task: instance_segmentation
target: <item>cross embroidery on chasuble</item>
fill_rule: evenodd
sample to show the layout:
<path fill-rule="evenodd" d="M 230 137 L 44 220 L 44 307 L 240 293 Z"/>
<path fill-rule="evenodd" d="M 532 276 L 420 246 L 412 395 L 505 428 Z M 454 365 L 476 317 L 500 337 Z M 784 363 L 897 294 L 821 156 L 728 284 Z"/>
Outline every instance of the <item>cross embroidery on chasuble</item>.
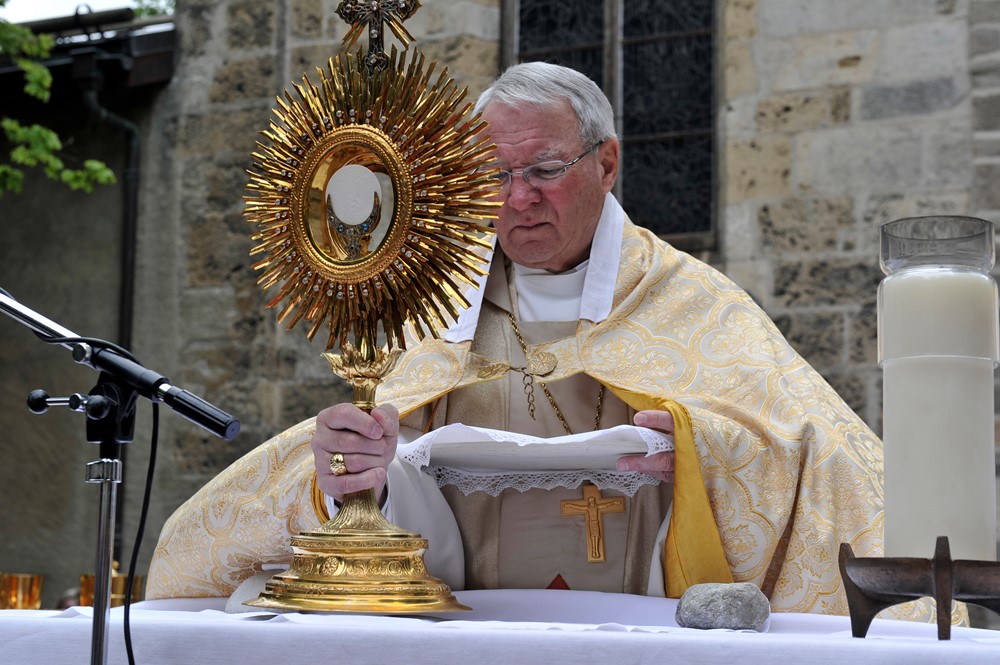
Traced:
<path fill-rule="evenodd" d="M 585 516 L 585 522 L 587 549 L 587 561 L 593 563 L 600 563 L 605 561 L 605 551 L 603 513 L 621 513 L 625 511 L 625 497 L 602 497 L 600 489 L 591 484 L 584 484 L 583 489 L 583 498 L 579 500 L 561 500 L 561 516 Z"/>

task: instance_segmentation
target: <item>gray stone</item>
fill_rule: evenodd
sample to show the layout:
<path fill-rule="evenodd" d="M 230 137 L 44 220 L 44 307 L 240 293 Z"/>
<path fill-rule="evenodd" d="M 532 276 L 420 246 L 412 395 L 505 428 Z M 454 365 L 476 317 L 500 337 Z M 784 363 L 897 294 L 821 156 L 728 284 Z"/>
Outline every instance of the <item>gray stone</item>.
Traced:
<path fill-rule="evenodd" d="M 728 205 L 725 212 L 725 223 L 720 230 L 727 265 L 743 261 L 753 261 L 760 257 L 760 241 L 759 226 L 757 221 L 758 211 L 758 205 L 753 202 L 742 202 Z"/>
<path fill-rule="evenodd" d="M 974 126 L 977 131 L 992 131 L 1000 129 L 1000 93 L 974 97 L 973 100 Z"/>
<path fill-rule="evenodd" d="M 924 139 L 919 128 L 908 126 L 883 126 L 874 124 L 816 131 L 797 135 L 794 151 L 800 189 L 817 193 L 841 193 L 857 187 L 894 189 L 919 186 L 921 182 L 922 147 Z"/>
<path fill-rule="evenodd" d="M 238 110 L 214 111 L 202 114 L 193 114 L 186 116 L 181 124 L 176 149 L 181 157 L 200 155 L 210 155 L 217 158 L 221 153 L 236 155 L 248 155 L 254 150 L 258 132 L 266 127 L 271 113 L 269 106 L 262 104 L 261 108 L 243 108 Z"/>
<path fill-rule="evenodd" d="M 329 60 L 343 54 L 344 50 L 339 42 L 329 44 L 312 44 L 294 48 L 291 53 L 289 69 L 292 82 L 300 83 L 303 76 L 308 76 L 314 83 L 318 81 L 317 68 L 327 71 Z M 290 84 L 285 84 L 286 89 L 291 88 Z"/>
<path fill-rule="evenodd" d="M 422 51 L 429 60 L 445 63 L 463 62 L 462 72 L 451 70 L 450 74 L 459 86 L 468 88 L 472 100 L 492 82 L 500 68 L 500 50 L 497 43 L 472 36 L 461 35 L 457 36 L 424 41 L 421 47 Z"/>
<path fill-rule="evenodd" d="M 250 250 L 253 245 L 247 223 L 239 213 L 233 212 L 227 214 L 207 213 L 203 218 L 196 220 L 192 227 L 191 240 L 188 247 L 188 283 L 193 286 L 219 286 L 245 278 L 250 278 Z"/>
<path fill-rule="evenodd" d="M 732 42 L 752 39 L 758 32 L 758 22 L 757 18 L 758 8 L 758 0 L 729 0 L 723 4 L 723 11 L 722 22 L 723 28 L 722 33 L 727 42 Z"/>
<path fill-rule="evenodd" d="M 963 122 L 934 122 L 925 136 L 924 182 L 937 188 L 950 186 L 958 187 L 971 181 L 972 171 L 972 138 L 967 121 Z"/>
<path fill-rule="evenodd" d="M 976 136 L 973 142 L 973 158 L 1000 156 L 1000 138 L 983 138 Z"/>
<path fill-rule="evenodd" d="M 879 59 L 875 81 L 905 81 L 917 78 L 930 79 L 941 77 L 958 77 L 964 75 L 968 61 L 968 28 L 963 22 L 939 20 L 913 24 L 891 25 L 880 36 Z"/>
<path fill-rule="evenodd" d="M 780 94 L 760 101 L 756 113 L 757 128 L 762 132 L 794 132 L 828 126 L 835 123 L 841 124 L 850 119 L 850 89 L 843 87 L 818 92 L 792 93 Z"/>
<path fill-rule="evenodd" d="M 777 316 L 773 320 L 791 345 L 819 371 L 841 364 L 844 356 L 844 344 L 845 326 L 844 315 L 839 312 L 828 312 L 818 313 L 806 311 L 806 312 Z"/>
<path fill-rule="evenodd" d="M 260 48 L 270 45 L 275 37 L 275 13 L 274 6 L 269 3 L 255 2 L 251 0 L 245 0 L 229 5 L 227 13 L 229 47 L 234 50 Z"/>
<path fill-rule="evenodd" d="M 708 583 L 691 586 L 681 597 L 676 610 L 675 619 L 680 626 L 693 628 L 706 629 L 754 630 L 763 626 L 770 616 L 770 606 L 767 598 L 758 587 L 750 583 L 735 583 L 729 584 Z"/>
<path fill-rule="evenodd" d="M 862 91 L 861 106 L 861 117 L 865 120 L 873 120 L 903 115 L 926 114 L 953 108 L 961 99 L 961 95 L 957 94 L 953 78 L 939 78 L 931 80 L 910 82 L 902 85 L 870 87 Z"/>
<path fill-rule="evenodd" d="M 180 331 L 189 344 L 195 342 L 219 342 L 229 339 L 231 320 L 236 314 L 232 308 L 232 289 L 227 286 L 187 288 L 183 293 L 181 301 L 184 314 Z"/>
<path fill-rule="evenodd" d="M 769 254 L 782 253 L 806 253 L 836 249 L 840 238 L 853 224 L 853 201 L 849 196 L 818 199 L 790 198 L 762 205 L 758 212 L 758 220 L 763 249 Z"/>
<path fill-rule="evenodd" d="M 774 299 L 777 305 L 783 307 L 846 306 L 856 306 L 874 302 L 882 275 L 877 262 L 870 259 L 856 259 L 845 257 L 826 260 L 781 263 L 776 270 Z"/>
<path fill-rule="evenodd" d="M 296 423 L 316 415 L 321 410 L 331 405 L 339 402 L 350 401 L 352 397 L 351 388 L 342 380 L 329 372 L 329 378 L 318 381 L 298 381 L 281 386 L 280 391 L 281 408 L 278 421 L 286 425 Z"/>
<path fill-rule="evenodd" d="M 759 0 L 758 16 L 761 34 L 772 36 L 794 36 L 811 33 L 832 32 L 871 27 L 880 27 L 885 24 L 886 16 L 885 3 L 868 0 L 838 0 L 838 2 L 803 2 L 799 0 Z"/>
<path fill-rule="evenodd" d="M 1000 68 L 1000 53 L 996 52 L 991 52 L 970 58 L 969 63 L 969 71 L 974 75 L 983 75 L 997 72 Z"/>
<path fill-rule="evenodd" d="M 972 78 L 973 87 L 981 89 L 1000 86 L 1000 69 L 994 69 L 996 68 L 973 73 Z"/>
<path fill-rule="evenodd" d="M 323 6 L 321 0 L 293 0 L 291 8 L 291 31 L 294 36 L 302 38 L 318 38 L 322 36 L 323 19 Z"/>
<path fill-rule="evenodd" d="M 1000 188 L 996 187 L 1000 179 L 1000 164 L 980 164 L 975 167 L 975 208 L 985 210 L 1000 210 Z"/>
<path fill-rule="evenodd" d="M 731 141 L 727 147 L 727 180 L 726 197 L 729 202 L 774 198 L 788 195 L 790 191 L 790 180 L 792 161 L 791 141 L 785 136 L 769 136 L 764 138 L 747 141 Z"/>
<path fill-rule="evenodd" d="M 852 411 L 863 417 L 866 412 L 866 407 L 871 401 L 868 394 L 865 380 L 861 374 L 833 371 L 821 371 L 823 377 L 833 389 L 844 401 Z"/>
<path fill-rule="evenodd" d="M 988 26 L 977 26 L 972 29 L 970 35 L 970 51 L 972 55 L 978 55 L 995 51 L 1000 49 L 1000 29 L 992 25 Z"/>
<path fill-rule="evenodd" d="M 755 40 L 753 51 L 763 90 L 769 88 L 774 92 L 817 89 L 831 86 L 863 84 L 873 80 L 880 58 L 880 35 L 875 29 L 849 32 L 809 34 L 793 38 Z"/>
<path fill-rule="evenodd" d="M 954 12 L 957 4 L 957 0 L 934 0 L 935 10 L 940 14 L 950 14 Z"/>
<path fill-rule="evenodd" d="M 924 215 L 969 214 L 969 195 L 963 191 L 952 192 L 928 192 L 920 194 L 906 194 L 898 193 L 873 195 L 868 200 L 862 215 L 862 220 L 866 229 L 863 244 L 878 248 L 878 227 L 884 223 L 905 217 Z"/>
<path fill-rule="evenodd" d="M 860 309 L 858 313 L 850 317 L 849 330 L 850 339 L 849 348 L 849 358 L 850 362 L 871 367 L 877 367 L 878 358 L 877 337 L 877 315 L 875 303 L 869 303 Z"/>
<path fill-rule="evenodd" d="M 212 85 L 209 91 L 209 101 L 213 103 L 226 103 L 269 98 L 275 91 L 275 77 L 274 60 L 271 55 L 228 61 L 216 71 Z"/>
<path fill-rule="evenodd" d="M 887 15 L 890 20 L 898 20 L 902 18 L 909 22 L 914 22 L 937 18 L 950 15 L 961 15 L 965 13 L 968 0 L 888 0 L 887 9 Z"/>
<path fill-rule="evenodd" d="M 207 47 L 213 43 L 213 16 L 215 9 L 212 2 L 198 2 L 192 1 L 185 3 L 184 11 L 179 11 L 175 13 L 183 58 L 192 58 L 206 54 Z"/>
<path fill-rule="evenodd" d="M 968 18 L 970 23 L 984 22 L 988 21 L 992 22 L 996 22 L 1000 21 L 1000 4 L 994 0 L 971 0 L 968 13 Z"/>

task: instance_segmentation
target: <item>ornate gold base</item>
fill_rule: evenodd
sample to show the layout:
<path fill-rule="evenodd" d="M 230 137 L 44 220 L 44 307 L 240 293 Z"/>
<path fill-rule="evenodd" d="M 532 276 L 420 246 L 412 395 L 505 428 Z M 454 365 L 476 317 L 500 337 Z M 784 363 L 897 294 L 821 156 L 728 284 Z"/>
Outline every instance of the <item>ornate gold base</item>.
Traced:
<path fill-rule="evenodd" d="M 447 584 L 431 576 L 424 565 L 423 554 L 427 547 L 427 540 L 402 530 L 385 520 L 377 509 L 370 491 L 348 497 L 336 518 L 314 531 L 306 532 L 292 538 L 293 560 L 288 570 L 273 577 L 258 598 L 245 604 L 256 607 L 279 609 L 391 614 L 416 614 L 470 609 L 456 600 Z"/>

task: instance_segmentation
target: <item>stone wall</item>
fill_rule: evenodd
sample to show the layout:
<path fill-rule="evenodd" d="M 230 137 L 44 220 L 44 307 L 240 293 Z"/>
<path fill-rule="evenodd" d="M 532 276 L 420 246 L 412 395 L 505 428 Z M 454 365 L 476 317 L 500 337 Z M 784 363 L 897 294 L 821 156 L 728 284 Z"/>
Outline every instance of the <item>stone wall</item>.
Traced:
<path fill-rule="evenodd" d="M 802 353 L 876 431 L 880 428 L 880 372 L 876 364 L 875 307 L 878 270 L 878 224 L 910 214 L 964 213 L 1000 221 L 1000 197 L 995 186 L 1000 167 L 1000 0 L 719 0 L 719 247 L 706 257 L 753 294 Z M 258 132 L 266 127 L 277 95 L 338 52 L 346 27 L 334 13 L 339 0 L 180 0 L 175 18 L 181 42 L 177 73 L 171 84 L 137 113 L 144 135 L 134 352 L 147 364 L 240 418 L 244 429 L 234 442 L 222 442 L 166 411 L 162 415 L 156 486 L 140 567 L 144 571 L 162 522 L 176 507 L 230 462 L 273 434 L 348 395 L 301 330 L 282 330 L 250 270 L 251 228 L 242 215 L 246 171 Z M 91 489 L 79 482 L 72 491 L 39 490 L 44 484 L 69 483 L 90 451 L 61 452 L 75 428 L 21 413 L 21 405 L 0 404 L 5 445 L 16 447 L 24 463 L 3 475 L 7 510 L 0 520 L 0 568 L 47 573 L 47 603 L 93 565 Z M 92 305 L 88 295 L 72 288 L 92 266 L 118 260 L 114 250 L 102 255 L 81 240 L 70 251 L 45 239 L 31 215 L 0 211 L 6 233 L 16 231 L 22 252 L 1 254 L 0 283 L 32 305 L 82 331 L 111 335 L 112 315 Z M 418 45 L 475 96 L 499 70 L 501 0 L 427 0 L 407 25 Z M 127 510 L 121 521 L 127 553 L 135 530 L 148 449 L 149 415 L 144 404 L 126 469 Z M 21 203 L 23 210 L 73 207 L 42 188 Z M 43 262 L 58 287 L 27 277 L 32 262 Z M 28 361 L 17 366 L 26 386 L 47 385 Z M 2 355 L 5 388 L 10 388 L 9 369 L 22 355 Z M 115 208 L 113 189 L 91 203 Z M 5 327 L 13 349 L 29 344 Z M 25 392 L 20 382 L 9 394 Z"/>

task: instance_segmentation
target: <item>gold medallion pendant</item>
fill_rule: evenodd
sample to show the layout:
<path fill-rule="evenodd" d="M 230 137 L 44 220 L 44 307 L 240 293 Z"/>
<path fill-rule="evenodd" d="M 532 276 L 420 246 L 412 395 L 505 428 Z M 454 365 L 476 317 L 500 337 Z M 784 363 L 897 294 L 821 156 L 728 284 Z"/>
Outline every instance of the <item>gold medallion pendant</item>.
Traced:
<path fill-rule="evenodd" d="M 555 355 L 549 352 L 538 351 L 528 354 L 526 369 L 529 374 L 539 376 L 545 376 L 551 373 L 555 368 L 557 364 L 557 359 Z"/>

